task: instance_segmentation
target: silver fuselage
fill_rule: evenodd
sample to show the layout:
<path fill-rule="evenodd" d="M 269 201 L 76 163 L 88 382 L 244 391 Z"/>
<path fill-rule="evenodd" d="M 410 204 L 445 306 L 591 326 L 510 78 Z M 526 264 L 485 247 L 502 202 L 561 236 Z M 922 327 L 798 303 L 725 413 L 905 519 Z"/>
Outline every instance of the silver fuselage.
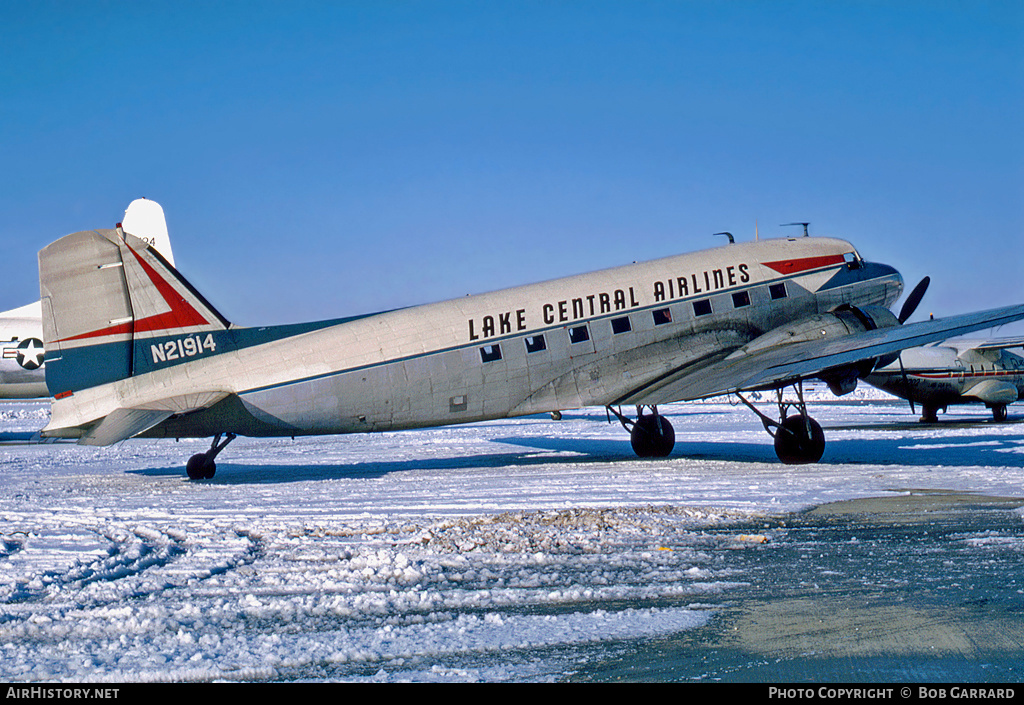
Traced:
<path fill-rule="evenodd" d="M 52 420 L 43 435 L 75 437 L 120 406 L 145 409 L 167 396 L 218 393 L 226 397 L 208 408 L 172 417 L 146 432 L 148 436 L 195 437 L 227 432 L 256 436 L 286 436 L 375 431 L 443 425 L 616 403 L 687 363 L 718 360 L 769 330 L 788 322 L 832 310 L 841 304 L 890 306 L 901 294 L 903 280 L 893 267 L 861 261 L 851 243 L 831 238 L 791 238 L 743 243 L 442 302 L 361 317 L 282 337 L 270 329 L 229 329 L 226 334 L 257 341 L 264 330 L 272 339 L 225 350 L 225 344 L 172 365 L 163 358 L 176 349 L 174 340 L 154 339 L 151 345 L 136 346 L 136 366 L 144 362 L 152 371 L 82 390 L 54 402 Z"/>

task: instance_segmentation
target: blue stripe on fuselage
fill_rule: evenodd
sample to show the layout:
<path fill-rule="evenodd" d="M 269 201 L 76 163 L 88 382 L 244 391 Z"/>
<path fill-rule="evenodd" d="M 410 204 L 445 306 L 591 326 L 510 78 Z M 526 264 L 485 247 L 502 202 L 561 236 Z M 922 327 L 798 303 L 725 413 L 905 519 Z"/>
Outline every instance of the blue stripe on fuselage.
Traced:
<path fill-rule="evenodd" d="M 47 352 L 45 358 L 46 385 L 51 396 L 68 392 L 73 392 L 117 381 L 124 378 L 148 373 L 205 357 L 247 348 L 314 331 L 379 315 L 375 313 L 316 322 L 209 331 L 189 334 L 183 333 L 139 339 L 133 345 L 126 341 L 96 344 Z"/>

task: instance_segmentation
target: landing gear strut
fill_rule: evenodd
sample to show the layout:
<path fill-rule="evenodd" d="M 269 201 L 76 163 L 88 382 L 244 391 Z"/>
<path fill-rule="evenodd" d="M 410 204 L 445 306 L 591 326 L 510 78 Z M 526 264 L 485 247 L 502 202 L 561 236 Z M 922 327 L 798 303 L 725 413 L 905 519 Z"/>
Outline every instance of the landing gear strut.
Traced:
<path fill-rule="evenodd" d="M 778 422 L 762 413 L 738 392 L 736 396 L 760 418 L 765 429 L 774 439 L 774 445 L 777 456 L 785 464 L 808 464 L 818 462 L 822 457 L 825 445 L 824 434 L 820 425 L 807 414 L 806 404 L 803 397 L 802 382 L 798 382 L 793 386 L 797 394 L 798 402 L 787 402 L 783 400 L 782 388 L 776 390 L 780 421 Z M 798 413 L 793 416 L 788 416 L 789 407 L 795 407 Z"/>
<path fill-rule="evenodd" d="M 634 451 L 638 457 L 647 458 L 667 457 L 674 447 L 675 439 L 674 429 L 668 419 L 658 413 L 656 406 L 649 406 L 650 413 L 645 414 L 643 405 L 637 405 L 637 419 L 634 421 L 609 405 L 606 410 L 615 415 L 623 427 L 630 432 L 630 440 Z"/>
<path fill-rule="evenodd" d="M 213 440 L 209 451 L 191 456 L 185 468 L 188 476 L 191 480 L 210 479 L 215 475 L 216 466 L 214 461 L 216 457 L 237 435 L 232 433 L 226 434 L 218 434 Z M 226 436 L 222 442 L 221 436 Z"/>

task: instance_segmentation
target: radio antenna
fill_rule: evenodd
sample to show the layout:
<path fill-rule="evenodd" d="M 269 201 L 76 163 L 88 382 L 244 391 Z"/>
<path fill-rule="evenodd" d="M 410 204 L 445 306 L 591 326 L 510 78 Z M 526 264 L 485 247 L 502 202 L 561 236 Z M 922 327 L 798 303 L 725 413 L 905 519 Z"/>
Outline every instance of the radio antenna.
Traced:
<path fill-rule="evenodd" d="M 804 237 L 809 237 L 808 230 L 809 222 L 795 222 L 793 223 L 782 224 L 782 226 L 795 226 L 799 225 L 803 226 Z"/>

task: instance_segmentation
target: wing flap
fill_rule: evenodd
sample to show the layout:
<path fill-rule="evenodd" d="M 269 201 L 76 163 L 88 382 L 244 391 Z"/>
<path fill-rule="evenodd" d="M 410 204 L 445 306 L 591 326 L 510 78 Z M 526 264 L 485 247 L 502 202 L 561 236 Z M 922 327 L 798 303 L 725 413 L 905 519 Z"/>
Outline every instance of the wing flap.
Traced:
<path fill-rule="evenodd" d="M 656 383 L 639 389 L 618 401 L 623 404 L 661 404 L 712 397 L 742 391 L 776 386 L 815 376 L 826 370 L 845 366 L 973 331 L 989 328 L 1024 319 L 1024 304 L 992 310 L 878 329 L 825 340 L 778 345 L 757 350 L 747 354 L 735 354 L 709 365 L 684 368 L 664 377 Z"/>

